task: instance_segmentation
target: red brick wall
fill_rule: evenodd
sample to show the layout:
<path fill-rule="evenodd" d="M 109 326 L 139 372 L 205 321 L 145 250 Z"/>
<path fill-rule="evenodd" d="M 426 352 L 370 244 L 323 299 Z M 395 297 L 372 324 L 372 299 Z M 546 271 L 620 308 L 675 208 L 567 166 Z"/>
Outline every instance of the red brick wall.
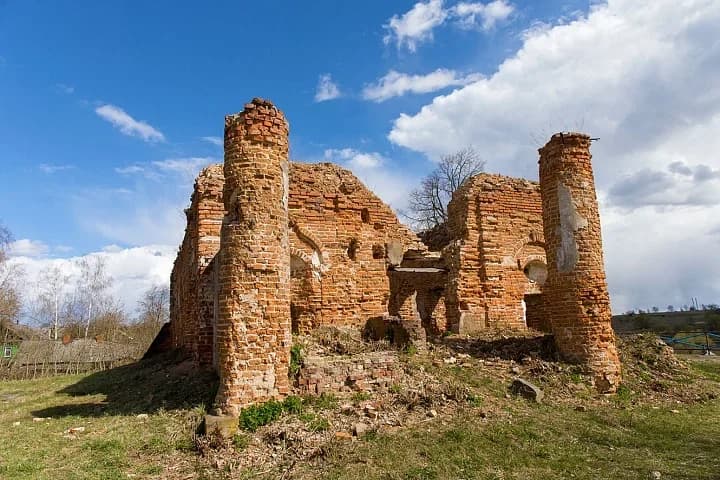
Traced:
<path fill-rule="evenodd" d="M 466 333 L 483 329 L 500 327 L 525 328 L 523 301 L 525 293 L 540 293 L 540 285 L 529 281 L 523 271 L 529 261 L 545 261 L 539 184 L 527 180 L 487 174 L 480 174 L 469 181 L 456 192 L 448 208 L 449 217 L 448 226 L 454 241 L 444 252 L 449 271 L 447 302 L 449 320 L 454 330 Z"/>
<path fill-rule="evenodd" d="M 221 165 L 214 165 L 206 168 L 199 174 L 195 184 L 190 206 L 186 211 L 187 227 L 171 276 L 171 335 L 173 347 L 185 349 L 197 361 L 203 365 L 210 365 L 212 361 L 212 318 L 214 291 L 212 283 L 212 273 L 208 266 L 219 249 L 220 243 L 220 229 L 224 212 L 222 200 L 222 192 L 224 180 Z"/>
<path fill-rule="evenodd" d="M 597 389 L 606 392 L 615 391 L 621 380 L 620 365 L 611 324 L 610 302 L 605 277 L 599 215 L 590 154 L 590 137 L 575 133 L 559 134 L 554 135 L 540 151 L 540 181 L 542 196 L 545 236 L 547 240 L 548 276 L 544 286 L 545 306 L 559 350 L 566 359 L 586 365 L 593 373 Z"/>
<path fill-rule="evenodd" d="M 416 235 L 398 221 L 393 211 L 363 185 L 350 171 L 329 163 L 311 164 L 291 163 L 290 204 L 291 245 L 294 265 L 306 267 L 293 269 L 293 309 L 298 330 L 306 332 L 320 325 L 361 326 L 371 317 L 381 316 L 387 313 L 390 287 L 387 273 L 386 246 L 389 242 L 400 242 L 404 248 L 424 249 Z"/>
<path fill-rule="evenodd" d="M 225 121 L 224 204 L 226 214 L 222 226 L 218 278 L 218 314 L 216 326 L 218 366 L 220 383 L 214 407 L 224 414 L 237 415 L 243 406 L 286 395 L 289 389 L 288 370 L 291 342 L 290 307 L 290 250 L 288 230 L 288 125 L 282 113 L 269 102 L 255 98 L 240 114 L 227 116 Z"/>

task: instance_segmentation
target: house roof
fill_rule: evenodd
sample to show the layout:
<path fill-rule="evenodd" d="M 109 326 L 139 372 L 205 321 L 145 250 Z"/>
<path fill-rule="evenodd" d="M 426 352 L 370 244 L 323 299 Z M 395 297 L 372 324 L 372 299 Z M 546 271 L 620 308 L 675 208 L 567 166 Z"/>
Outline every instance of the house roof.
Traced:
<path fill-rule="evenodd" d="M 19 340 L 30 340 L 42 338 L 43 336 L 39 331 L 28 326 L 19 324 L 15 324 L 4 320 L 0 320 L 0 333 L 3 330 L 7 330 L 14 339 Z M 0 341 L 4 340 L 5 335 L 0 335 Z"/>

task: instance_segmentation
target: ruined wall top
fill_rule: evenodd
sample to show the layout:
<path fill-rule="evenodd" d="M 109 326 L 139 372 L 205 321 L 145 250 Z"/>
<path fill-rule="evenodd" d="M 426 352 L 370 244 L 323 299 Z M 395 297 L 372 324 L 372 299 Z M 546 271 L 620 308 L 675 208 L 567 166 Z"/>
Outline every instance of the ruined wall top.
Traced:
<path fill-rule="evenodd" d="M 270 101 L 260 98 L 254 98 L 251 102 L 245 105 L 243 111 L 236 114 L 227 115 L 225 118 L 225 133 L 226 139 L 229 130 L 234 129 L 239 132 L 244 130 L 244 135 L 241 135 L 244 139 L 253 142 L 258 142 L 286 146 L 288 145 L 288 139 L 289 125 L 282 112 Z"/>
<path fill-rule="evenodd" d="M 497 174 L 480 173 L 467 181 L 458 191 L 469 193 L 472 192 L 488 192 L 506 190 L 512 190 L 520 192 L 539 192 L 539 183 L 522 178 L 511 177 Z"/>
<path fill-rule="evenodd" d="M 542 147 L 538 151 L 540 155 L 539 163 L 558 160 L 562 157 L 551 154 L 558 149 L 571 148 L 589 149 L 591 140 L 590 136 L 586 134 L 577 132 L 561 132 L 553 135 L 549 141 Z"/>
<path fill-rule="evenodd" d="M 221 197 L 224 183 L 223 164 L 213 164 L 204 168 L 197 176 L 191 198 L 191 203 L 196 200 L 209 197 Z"/>

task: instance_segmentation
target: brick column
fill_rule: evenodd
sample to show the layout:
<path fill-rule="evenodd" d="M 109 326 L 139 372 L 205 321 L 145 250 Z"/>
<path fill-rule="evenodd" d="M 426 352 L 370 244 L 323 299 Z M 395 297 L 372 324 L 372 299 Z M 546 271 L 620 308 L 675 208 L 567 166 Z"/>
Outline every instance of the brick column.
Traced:
<path fill-rule="evenodd" d="M 234 416 L 246 405 L 284 396 L 289 391 L 288 370 L 291 342 L 290 296 L 290 257 L 288 223 L 288 125 L 282 113 L 270 102 L 255 98 L 239 114 L 227 116 L 225 122 L 224 202 L 226 215 L 222 225 L 218 282 L 219 304 L 217 335 L 220 385 L 215 404 L 220 414 Z"/>
<path fill-rule="evenodd" d="M 546 241 L 548 276 L 543 288 L 544 301 L 558 349 L 566 360 L 585 365 L 591 371 L 596 388 L 602 392 L 614 392 L 621 381 L 621 368 L 611 324 L 611 312 L 604 268 L 600 223 L 590 152 L 590 137 L 577 133 L 557 133 L 540 150 L 539 170 L 543 212 L 544 235 Z"/>

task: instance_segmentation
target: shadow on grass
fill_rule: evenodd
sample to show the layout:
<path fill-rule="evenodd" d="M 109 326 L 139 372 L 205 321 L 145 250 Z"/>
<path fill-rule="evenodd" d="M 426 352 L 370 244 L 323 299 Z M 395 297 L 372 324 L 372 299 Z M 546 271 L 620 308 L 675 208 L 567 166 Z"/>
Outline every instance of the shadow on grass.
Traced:
<path fill-rule="evenodd" d="M 106 397 L 103 401 L 83 403 L 77 403 L 73 398 L 64 404 L 53 406 L 32 412 L 35 416 L 56 418 L 65 416 L 96 417 L 108 415 L 136 415 L 142 413 L 152 413 L 161 410 L 189 409 L 202 405 L 209 406 L 213 400 L 217 387 L 217 377 L 214 372 L 197 368 L 189 361 L 175 353 L 169 353 L 108 370 L 94 373 L 83 378 L 76 383 L 63 388 L 56 393 L 79 397 L 102 394 Z"/>
<path fill-rule="evenodd" d="M 554 342 L 554 336 L 547 334 L 538 334 L 534 336 L 525 335 L 495 338 L 470 338 L 450 337 L 442 339 L 442 343 L 455 352 L 468 354 L 474 357 L 483 359 L 498 358 L 505 360 L 513 360 L 518 362 L 525 357 L 533 357 L 548 361 L 557 361 L 559 357 Z"/>

